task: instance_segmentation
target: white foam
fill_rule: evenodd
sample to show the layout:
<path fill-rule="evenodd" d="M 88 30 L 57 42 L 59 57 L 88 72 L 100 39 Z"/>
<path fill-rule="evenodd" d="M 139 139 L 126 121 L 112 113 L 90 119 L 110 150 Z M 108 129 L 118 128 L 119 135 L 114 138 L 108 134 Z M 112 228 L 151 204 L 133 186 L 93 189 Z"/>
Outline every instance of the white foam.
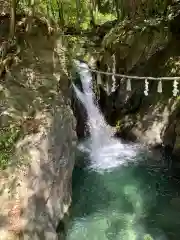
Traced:
<path fill-rule="evenodd" d="M 80 63 L 76 61 L 76 64 L 79 64 L 78 67 L 81 79 L 83 89 L 82 93 L 74 84 L 73 86 L 78 98 L 83 104 L 86 109 L 88 117 L 88 124 L 90 132 L 90 138 L 83 143 L 79 144 L 79 149 L 84 152 L 88 153 L 91 161 L 90 168 L 95 169 L 98 171 L 105 170 L 109 170 L 121 165 L 125 165 L 135 160 L 135 157 L 140 148 L 137 144 L 124 144 L 119 140 L 113 137 L 114 131 L 106 122 L 102 114 L 99 109 L 95 104 L 95 97 L 92 88 L 92 77 L 88 67 L 85 63 Z"/>

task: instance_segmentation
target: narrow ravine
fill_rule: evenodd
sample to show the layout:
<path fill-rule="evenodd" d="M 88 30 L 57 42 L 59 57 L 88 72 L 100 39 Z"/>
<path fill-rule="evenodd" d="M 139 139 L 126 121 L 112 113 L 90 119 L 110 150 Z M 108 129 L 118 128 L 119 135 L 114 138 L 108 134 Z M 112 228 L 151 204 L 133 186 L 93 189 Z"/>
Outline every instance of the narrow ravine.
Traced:
<path fill-rule="evenodd" d="M 83 239 L 92 240 L 117 240 L 142 240 L 146 239 L 165 240 L 167 239 L 174 240 L 180 239 L 179 224 L 180 209 L 178 206 L 180 191 L 180 183 L 170 179 L 165 169 L 158 166 L 151 167 L 147 163 L 148 153 L 144 147 L 136 144 L 126 144 L 114 138 L 112 129 L 106 124 L 102 115 L 94 102 L 94 96 L 91 87 L 91 75 L 87 68 L 83 69 L 79 68 L 83 89 L 83 93 L 74 86 L 78 97 L 84 105 L 87 111 L 90 136 L 85 142 L 80 144 L 80 150 L 84 152 L 84 160 L 89 163 L 83 168 L 75 167 L 73 175 L 73 201 L 71 214 L 71 218 L 66 240 L 79 240 Z M 81 67 L 87 67 L 85 64 L 79 63 Z M 89 161 L 86 160 L 88 154 Z M 152 158 L 152 162 L 156 160 Z"/>

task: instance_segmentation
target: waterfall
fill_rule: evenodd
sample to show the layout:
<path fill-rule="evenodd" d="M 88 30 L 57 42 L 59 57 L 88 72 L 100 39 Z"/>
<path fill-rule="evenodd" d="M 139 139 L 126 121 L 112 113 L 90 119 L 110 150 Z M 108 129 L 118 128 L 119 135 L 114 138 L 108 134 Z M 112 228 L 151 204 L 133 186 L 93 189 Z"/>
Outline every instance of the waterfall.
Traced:
<path fill-rule="evenodd" d="M 92 84 L 92 77 L 90 69 L 86 63 L 74 60 L 75 66 L 77 70 L 80 75 L 82 86 L 83 92 L 79 90 L 75 84 L 72 84 L 78 99 L 82 102 L 87 112 L 88 120 L 87 118 L 88 123 L 87 124 L 89 128 L 90 136 L 84 143 L 79 146 L 81 150 L 85 150 L 89 152 L 90 156 L 91 164 L 90 168 L 95 168 L 99 170 L 108 170 L 112 169 L 117 166 L 123 164 L 123 165 L 133 161 L 136 155 L 140 145 L 134 144 L 123 144 L 121 140 L 114 137 L 114 130 L 106 122 L 101 112 L 96 103 L 95 99 L 95 95 L 93 91 Z"/>
<path fill-rule="evenodd" d="M 162 194 L 166 189 L 162 182 L 161 172 L 158 176 L 157 170 L 150 169 L 145 166 L 140 166 L 139 162 L 143 161 L 141 154 L 145 149 L 138 144 L 126 144 L 120 139 L 115 138 L 114 130 L 107 124 L 103 115 L 98 107 L 92 87 L 93 83 L 91 72 L 87 64 L 75 60 L 76 73 L 78 72 L 81 79 L 81 91 L 74 83 L 73 86 L 77 97 L 82 103 L 87 112 L 87 125 L 89 129 L 89 135 L 79 147 L 81 151 L 87 151 L 89 160 L 87 166 L 83 168 L 77 168 L 74 172 L 74 179 L 79 179 L 79 184 L 74 185 L 73 194 L 73 217 L 67 235 L 67 240 L 85 239 L 89 240 L 96 239 L 108 240 L 109 239 L 134 240 L 146 239 L 165 240 L 167 239 L 163 230 L 162 219 L 166 226 L 164 219 L 169 221 L 169 205 L 163 205 Z M 163 191 L 161 193 L 161 183 Z M 159 187 L 156 187 L 157 183 Z M 165 211 L 166 217 L 164 215 Z"/>

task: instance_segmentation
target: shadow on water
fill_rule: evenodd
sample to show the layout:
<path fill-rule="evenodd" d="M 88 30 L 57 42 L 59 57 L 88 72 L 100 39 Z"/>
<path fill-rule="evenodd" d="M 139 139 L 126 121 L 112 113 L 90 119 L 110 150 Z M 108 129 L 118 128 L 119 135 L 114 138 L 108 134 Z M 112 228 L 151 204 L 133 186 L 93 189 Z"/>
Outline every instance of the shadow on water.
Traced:
<path fill-rule="evenodd" d="M 90 170 L 86 165 L 82 168 L 76 167 L 73 173 L 73 202 L 71 216 L 71 220 L 69 229 L 72 231 L 74 224 L 82 220 L 87 223 L 82 223 L 81 228 L 84 224 L 84 229 L 91 232 L 92 239 L 101 239 L 93 237 L 91 230 L 93 221 L 97 223 L 97 218 L 100 218 L 99 225 L 94 226 L 94 231 L 103 231 L 105 236 L 101 238 L 102 240 L 107 239 L 119 239 L 119 233 L 124 229 L 130 228 L 128 231 L 136 231 L 136 238 L 131 237 L 129 236 L 121 239 L 130 240 L 143 240 L 146 233 L 148 233 L 155 238 L 148 238 L 150 239 L 167 240 L 165 239 L 176 240 L 180 239 L 180 233 L 179 229 L 180 225 L 180 184 L 171 180 L 158 168 L 154 168 L 143 165 L 134 164 L 130 166 L 121 166 L 117 167 L 112 171 L 101 173 L 94 170 Z M 67 239 L 75 239 L 77 238 L 67 237 Z M 86 240 L 91 238 L 86 236 Z M 79 240 L 84 238 L 80 236 Z"/>

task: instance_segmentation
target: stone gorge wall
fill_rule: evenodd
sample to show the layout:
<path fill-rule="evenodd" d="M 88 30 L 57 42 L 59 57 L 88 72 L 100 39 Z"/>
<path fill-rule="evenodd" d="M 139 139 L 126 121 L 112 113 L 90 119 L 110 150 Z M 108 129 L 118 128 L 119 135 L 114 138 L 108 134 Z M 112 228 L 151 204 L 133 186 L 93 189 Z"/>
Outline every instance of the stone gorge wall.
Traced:
<path fill-rule="evenodd" d="M 99 87 L 100 95 L 100 100 L 99 102 L 109 124 L 117 127 L 117 135 L 125 137 L 131 140 L 137 140 L 152 146 L 161 145 L 167 147 L 171 153 L 177 154 L 179 150 L 179 97 L 172 97 L 173 82 L 163 82 L 163 94 L 157 93 L 157 81 L 149 81 L 149 95 L 144 97 L 144 81 L 141 80 L 131 81 L 132 91 L 128 92 L 126 89 L 126 80 L 116 78 L 116 91 L 109 94 L 109 96 L 106 92 L 107 85 L 108 81 L 111 89 L 112 84 L 111 77 L 103 77 L 102 85 Z M 144 26 L 146 27 L 142 34 L 138 30 L 133 33 L 134 23 L 123 23 L 116 26 L 105 36 L 103 43 L 104 51 L 100 54 L 99 63 L 99 68 L 107 72 L 109 66 L 111 73 L 113 70 L 113 56 L 115 54 L 116 72 L 123 73 L 128 75 L 161 77 L 162 76 L 180 76 L 179 61 L 180 57 L 179 34 L 179 25 L 177 24 L 180 18 L 179 14 L 175 19 L 171 21 L 168 25 L 163 23 L 159 25 L 149 26 Z M 141 27 L 137 21 L 137 26 Z"/>
<path fill-rule="evenodd" d="M 0 171 L 0 236 L 1 240 L 14 239 L 32 239 L 53 240 L 58 238 L 56 231 L 59 221 L 68 211 L 71 201 L 71 179 L 74 162 L 74 147 L 76 142 L 75 121 L 69 104 L 68 91 L 68 84 L 67 63 L 65 55 L 66 49 L 62 40 L 56 36 L 49 37 L 41 31 L 43 30 L 37 27 L 31 34 L 23 34 L 25 46 L 19 55 L 19 59 L 11 68 L 1 80 L 0 87 L 1 115 L 0 119 L 1 127 L 13 124 L 21 128 L 21 136 L 19 140 L 16 144 L 16 149 L 11 158 L 11 165 L 6 169 Z"/>
<path fill-rule="evenodd" d="M 100 104 L 105 114 L 108 121 L 111 125 L 120 127 L 119 131 L 120 135 L 125 135 L 134 140 L 138 140 L 146 143 L 149 145 L 158 145 L 165 144 L 164 135 L 170 119 L 172 120 L 171 115 L 174 116 L 177 111 L 179 106 L 177 97 L 172 97 L 173 82 L 163 82 L 163 93 L 157 93 L 158 81 L 149 81 L 149 91 L 148 96 L 144 95 L 145 84 L 143 80 L 132 80 L 131 85 L 132 91 L 126 91 L 126 80 L 120 79 L 117 78 L 117 86 L 116 91 L 112 93 L 108 96 L 106 93 L 104 88 L 100 87 Z M 174 59 L 175 63 L 179 59 L 174 56 L 177 54 L 178 50 L 174 41 L 172 41 L 166 48 L 154 55 L 147 61 L 145 66 L 136 66 L 129 74 L 143 76 L 143 75 L 150 76 L 168 76 L 173 73 L 168 72 L 170 66 L 167 66 L 170 59 Z"/>

